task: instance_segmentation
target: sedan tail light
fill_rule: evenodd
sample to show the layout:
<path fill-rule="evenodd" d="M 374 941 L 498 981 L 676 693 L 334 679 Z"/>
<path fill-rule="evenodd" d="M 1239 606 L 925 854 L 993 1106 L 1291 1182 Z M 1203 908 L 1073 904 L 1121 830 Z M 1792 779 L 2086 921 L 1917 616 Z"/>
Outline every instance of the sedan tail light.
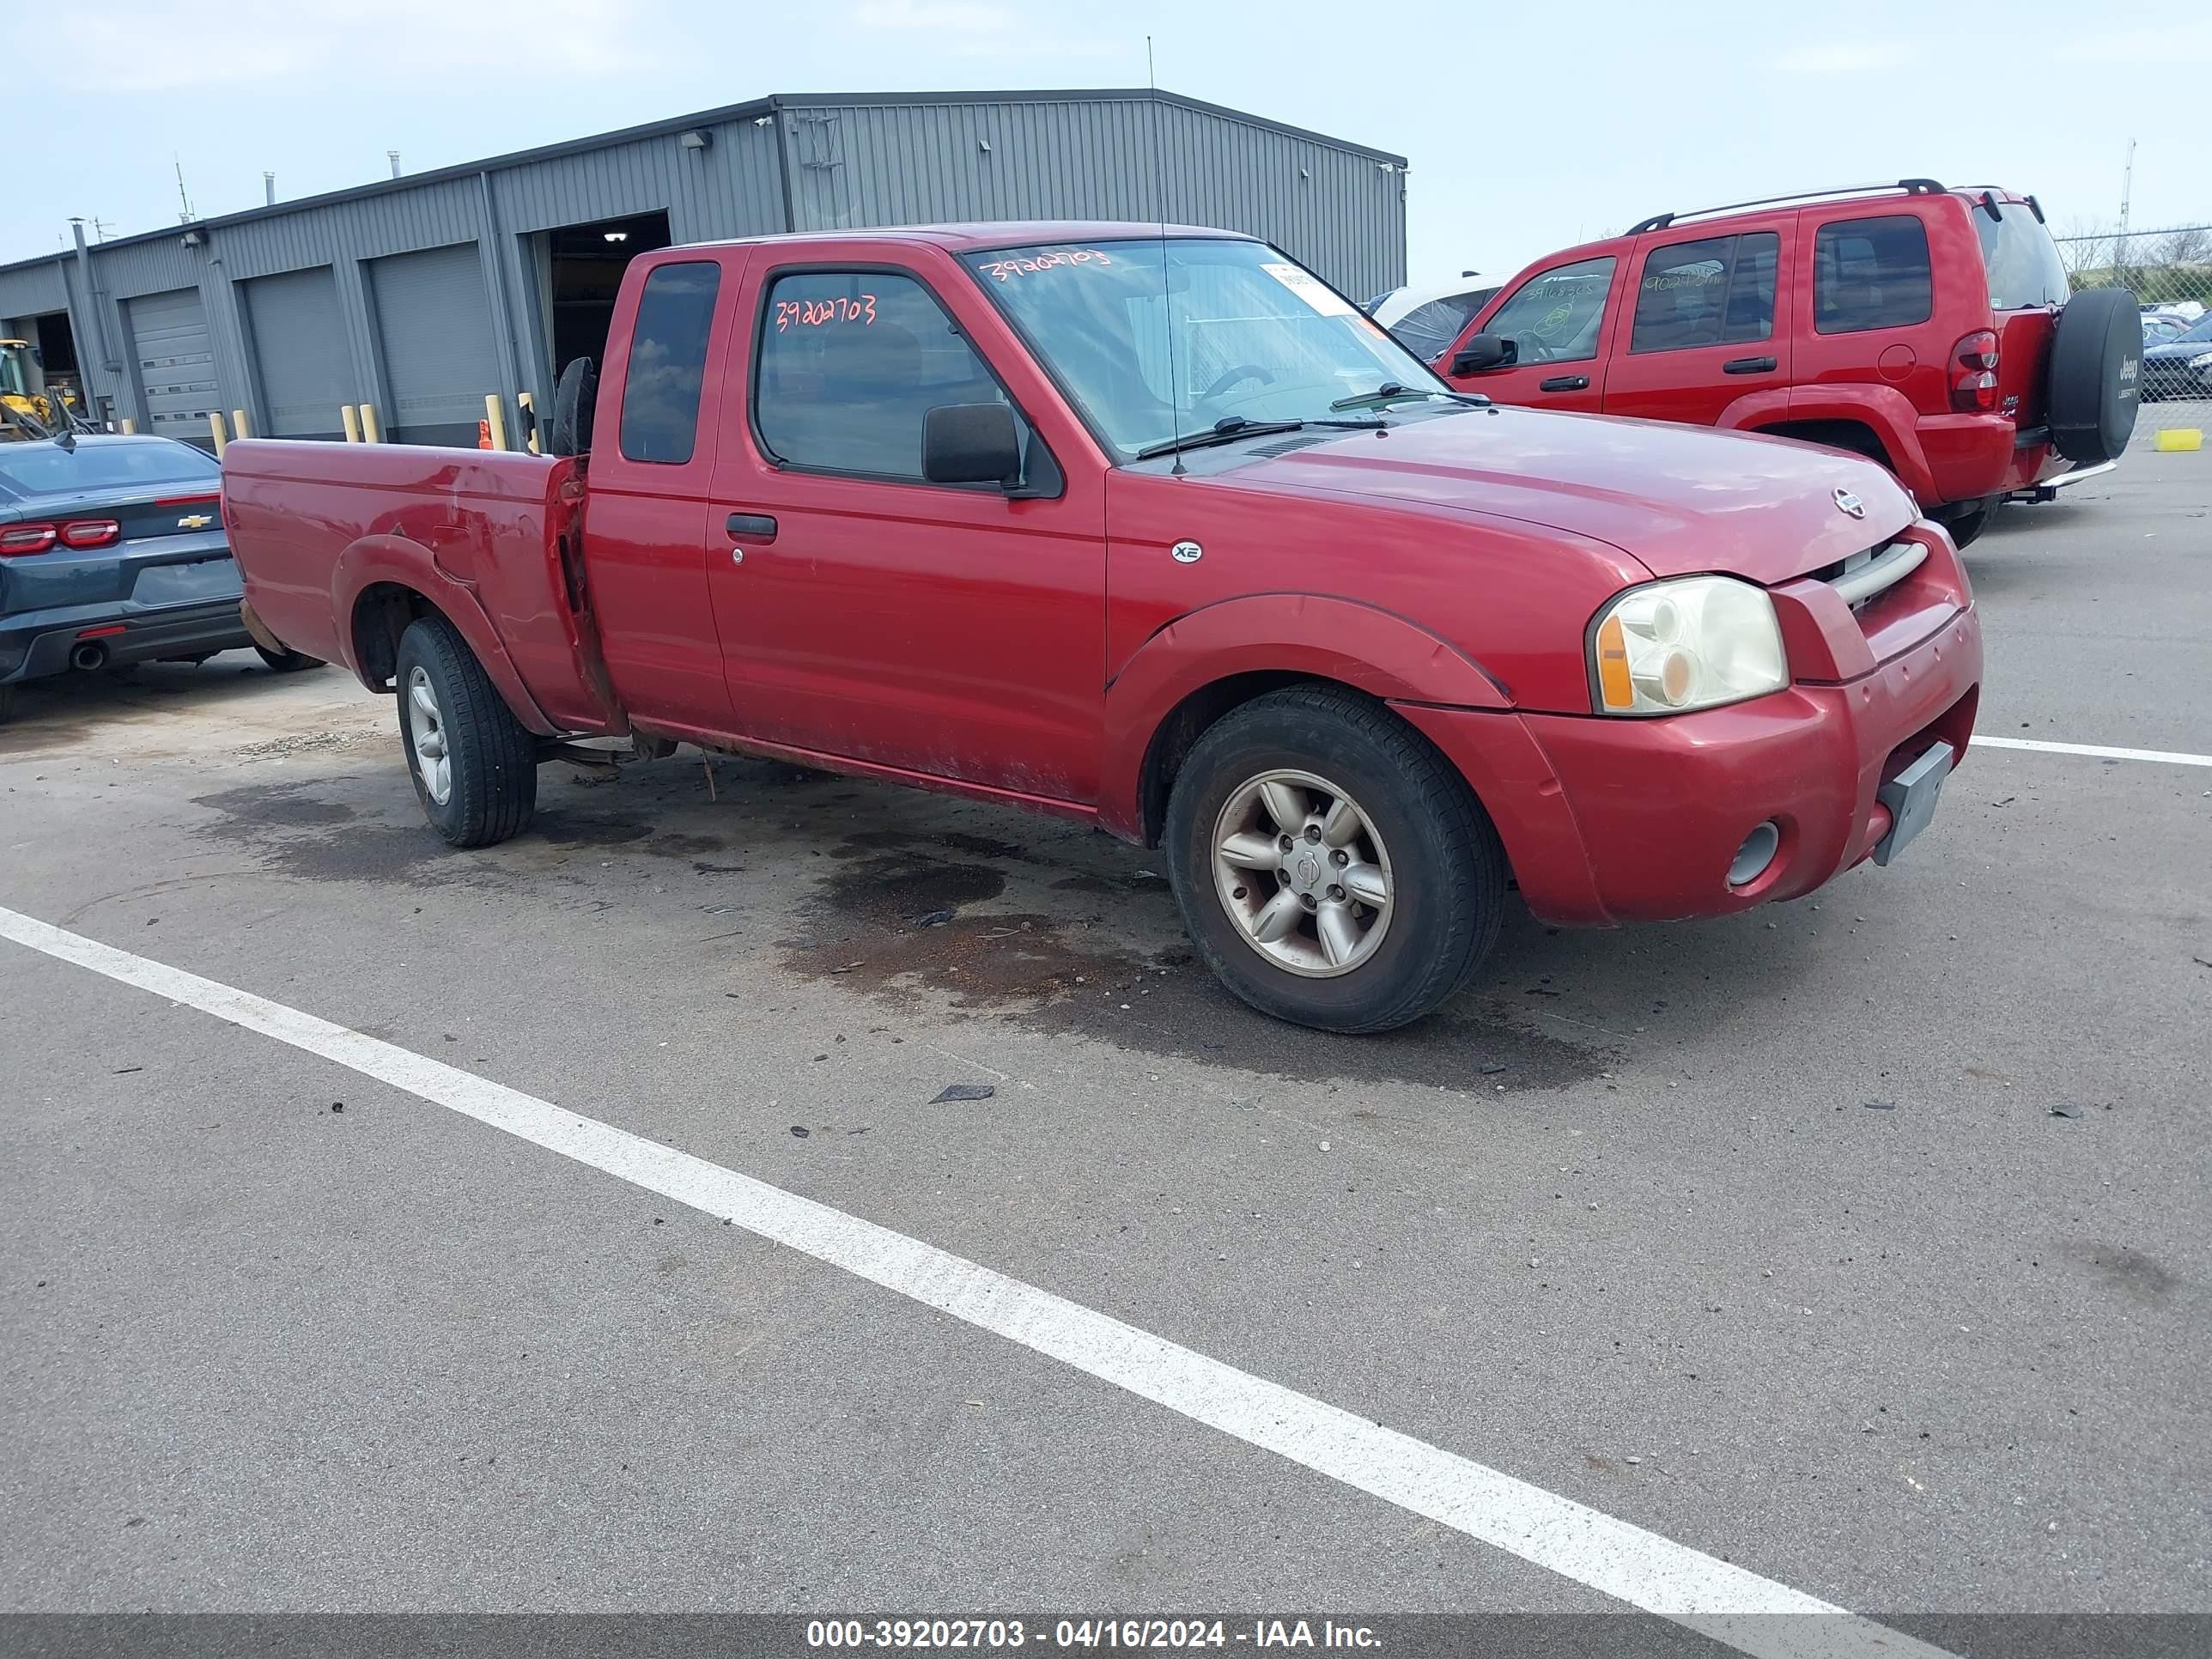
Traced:
<path fill-rule="evenodd" d="M 1998 403 L 1999 341 L 1994 331 L 1982 330 L 1964 336 L 1954 347 L 1951 380 L 1951 399 L 1954 409 L 1966 412 L 1993 410 Z"/>
<path fill-rule="evenodd" d="M 60 526 L 59 540 L 71 549 L 89 549 L 107 545 L 120 539 L 119 524 L 114 520 L 88 520 L 66 522 Z"/>
<path fill-rule="evenodd" d="M 55 545 L 58 532 L 52 524 L 20 524 L 0 527 L 0 556 L 18 556 L 44 553 Z"/>

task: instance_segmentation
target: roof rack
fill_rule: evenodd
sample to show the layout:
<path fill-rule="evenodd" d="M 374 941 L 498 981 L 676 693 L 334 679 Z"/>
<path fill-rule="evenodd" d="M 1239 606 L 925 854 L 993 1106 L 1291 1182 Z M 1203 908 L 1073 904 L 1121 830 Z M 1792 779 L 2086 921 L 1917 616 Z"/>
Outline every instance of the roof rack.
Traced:
<path fill-rule="evenodd" d="M 1909 178 L 1888 183 L 1877 183 L 1797 192 L 1650 216 L 1632 225 L 1626 234 L 1632 235 L 1665 228 L 1685 219 L 1708 216 L 1752 208 L 1795 202 L 1812 202 L 1837 198 L 1858 196 L 1899 190 L 1910 196 L 1944 194 L 1947 187 L 1933 179 Z"/>

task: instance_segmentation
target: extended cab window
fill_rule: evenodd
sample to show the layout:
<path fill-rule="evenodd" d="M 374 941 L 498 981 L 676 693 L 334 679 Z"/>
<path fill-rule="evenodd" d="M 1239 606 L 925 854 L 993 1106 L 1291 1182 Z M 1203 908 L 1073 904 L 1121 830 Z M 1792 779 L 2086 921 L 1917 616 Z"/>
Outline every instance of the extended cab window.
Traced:
<path fill-rule="evenodd" d="M 1903 215 L 1837 222 L 1821 226 L 1816 234 L 1814 264 L 1814 294 L 1816 332 L 1832 334 L 1908 325 L 1927 321 L 1932 314 L 1932 283 L 1929 252 L 1923 226 L 1918 218 Z"/>
<path fill-rule="evenodd" d="M 998 381 L 927 289 L 914 278 L 884 271 L 805 271 L 778 276 L 765 295 L 755 396 L 756 420 L 761 440 L 775 459 L 798 466 L 902 479 L 921 480 L 921 437 L 926 411 L 941 405 L 1008 401 Z"/>
<path fill-rule="evenodd" d="M 641 297 L 626 369 L 619 435 L 621 453 L 628 460 L 672 465 L 687 464 L 693 456 L 708 347 L 720 271 L 719 264 L 708 261 L 663 264 L 649 275 Z"/>
<path fill-rule="evenodd" d="M 1519 362 L 1561 362 L 1595 358 L 1606 301 L 1615 271 L 1616 259 L 1606 256 L 1557 268 L 1530 279 L 1489 319 L 1484 332 L 1516 342 Z"/>
<path fill-rule="evenodd" d="M 1772 332 L 1779 241 L 1777 233 L 1766 232 L 1705 239 L 1655 248 L 1646 258 L 1638 289 L 1630 348 L 1632 353 L 1655 352 L 1768 339 Z"/>

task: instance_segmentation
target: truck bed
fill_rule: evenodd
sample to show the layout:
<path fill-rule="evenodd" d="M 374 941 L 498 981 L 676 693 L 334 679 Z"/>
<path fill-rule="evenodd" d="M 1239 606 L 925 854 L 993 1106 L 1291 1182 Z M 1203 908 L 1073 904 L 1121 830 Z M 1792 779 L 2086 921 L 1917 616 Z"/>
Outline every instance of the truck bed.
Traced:
<path fill-rule="evenodd" d="M 230 444 L 223 459 L 223 514 L 252 610 L 287 647 L 346 665 L 374 690 L 385 684 L 355 623 L 399 590 L 428 602 L 462 632 L 524 724 L 540 732 L 608 732 L 627 728 L 598 669 L 578 544 L 582 485 L 575 461 L 501 451 L 244 439 Z"/>

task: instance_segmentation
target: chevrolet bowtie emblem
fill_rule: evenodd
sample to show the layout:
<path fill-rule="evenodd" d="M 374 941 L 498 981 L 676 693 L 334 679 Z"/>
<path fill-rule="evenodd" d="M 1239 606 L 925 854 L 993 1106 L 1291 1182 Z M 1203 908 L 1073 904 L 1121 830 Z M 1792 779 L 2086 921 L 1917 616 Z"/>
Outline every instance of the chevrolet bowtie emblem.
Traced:
<path fill-rule="evenodd" d="M 198 530 L 205 528 L 215 521 L 212 515 L 200 514 L 192 514 L 179 518 L 176 527 L 180 530 Z"/>

